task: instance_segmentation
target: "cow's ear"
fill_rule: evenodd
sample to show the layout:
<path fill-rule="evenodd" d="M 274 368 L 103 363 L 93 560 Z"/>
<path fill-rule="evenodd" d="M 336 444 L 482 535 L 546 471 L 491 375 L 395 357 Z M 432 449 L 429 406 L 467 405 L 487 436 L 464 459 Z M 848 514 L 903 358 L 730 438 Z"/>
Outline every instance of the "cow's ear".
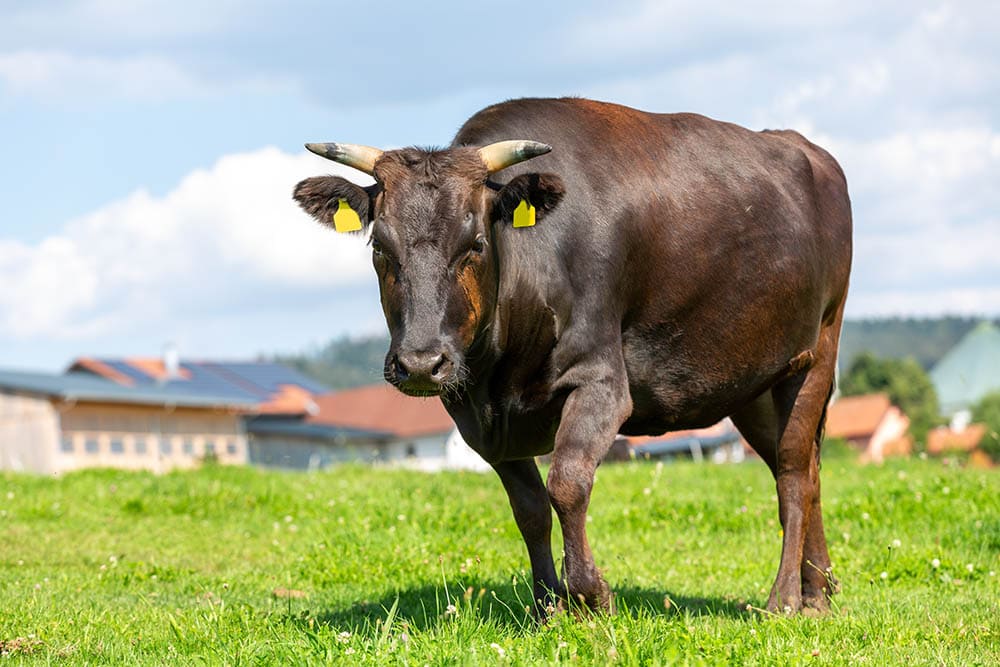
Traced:
<path fill-rule="evenodd" d="M 365 188 L 357 185 L 341 177 L 325 176 L 305 179 L 297 184 L 292 196 L 307 213 L 323 224 L 333 226 L 333 216 L 341 207 L 340 200 L 344 200 L 357 214 L 365 229 L 369 225 L 373 210 L 372 201 L 379 188 L 377 184 Z"/>
<path fill-rule="evenodd" d="M 498 221 L 502 220 L 509 221 L 513 218 L 514 211 L 523 199 L 536 208 L 536 219 L 542 219 L 557 207 L 565 194 L 565 188 L 562 180 L 558 175 L 550 173 L 532 173 L 519 175 L 501 188 L 493 208 L 493 220 Z"/>

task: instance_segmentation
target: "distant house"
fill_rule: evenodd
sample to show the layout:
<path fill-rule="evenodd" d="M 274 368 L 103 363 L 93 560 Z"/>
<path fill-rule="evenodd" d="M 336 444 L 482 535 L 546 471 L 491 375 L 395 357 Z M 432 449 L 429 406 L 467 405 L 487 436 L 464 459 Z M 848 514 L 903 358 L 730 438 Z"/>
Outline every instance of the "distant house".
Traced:
<path fill-rule="evenodd" d="M 611 458 L 617 460 L 636 458 L 643 459 L 690 458 L 696 461 L 708 459 L 718 462 L 737 462 L 745 459 L 742 437 L 729 419 L 725 419 L 709 427 L 670 432 L 657 436 L 645 436 L 619 437 L 612 449 Z"/>
<path fill-rule="evenodd" d="M 943 415 L 950 417 L 958 417 L 959 421 L 968 421 L 968 411 L 987 394 L 993 391 L 1000 391 L 1000 330 L 990 322 L 982 322 L 971 330 L 959 343 L 942 357 L 931 371 L 930 376 L 937 392 Z"/>
<path fill-rule="evenodd" d="M 957 430 L 947 426 L 935 428 L 928 433 L 927 454 L 942 456 L 957 454 L 968 454 L 970 464 L 980 467 L 992 467 L 994 464 L 991 457 L 978 447 L 987 432 L 987 425 L 979 423 L 974 423 Z"/>
<path fill-rule="evenodd" d="M 57 473 L 85 467 L 112 467 L 160 471 L 194 465 L 201 460 L 212 458 L 222 463 L 247 463 L 247 442 L 243 424 L 243 411 L 254 408 L 254 401 L 228 396 L 185 392 L 175 387 L 162 386 L 126 387 L 103 378 L 81 373 L 59 375 L 0 370 L 0 469 L 46 473 Z"/>
<path fill-rule="evenodd" d="M 401 463 L 418 469 L 435 470 L 446 468 L 488 469 L 488 465 L 466 445 L 457 432 L 453 421 L 438 398 L 416 398 L 405 395 L 386 383 L 382 383 L 348 390 L 328 393 L 315 398 L 319 410 L 305 419 L 306 423 L 313 426 L 333 426 L 350 428 L 371 433 L 379 432 L 385 435 L 372 452 L 371 460 L 382 463 Z"/>
<path fill-rule="evenodd" d="M 840 397 L 829 406 L 826 425 L 826 436 L 842 438 L 859 451 L 861 460 L 871 462 L 881 462 L 885 457 L 909 455 L 912 451 L 912 442 L 907 434 L 910 419 L 897 407 L 892 405 L 887 395 L 883 393 Z"/>

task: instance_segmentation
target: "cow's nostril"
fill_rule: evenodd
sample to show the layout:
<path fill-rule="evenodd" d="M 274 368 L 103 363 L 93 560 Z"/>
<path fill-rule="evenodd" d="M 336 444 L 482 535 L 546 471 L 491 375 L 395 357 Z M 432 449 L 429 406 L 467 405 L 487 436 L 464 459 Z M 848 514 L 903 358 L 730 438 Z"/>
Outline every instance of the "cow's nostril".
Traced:
<path fill-rule="evenodd" d="M 436 378 L 440 378 L 447 375 L 450 371 L 452 367 L 452 363 L 446 355 L 442 354 L 438 356 L 438 357 L 431 373 L 432 377 Z"/>
<path fill-rule="evenodd" d="M 409 371 L 398 355 L 394 356 L 392 363 L 395 373 L 398 379 L 403 380 L 409 376 Z"/>

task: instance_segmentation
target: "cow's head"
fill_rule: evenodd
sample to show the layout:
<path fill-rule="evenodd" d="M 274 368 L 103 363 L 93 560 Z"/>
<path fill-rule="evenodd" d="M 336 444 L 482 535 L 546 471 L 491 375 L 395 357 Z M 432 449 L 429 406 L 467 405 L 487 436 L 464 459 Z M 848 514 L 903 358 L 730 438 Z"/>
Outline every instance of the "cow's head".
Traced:
<path fill-rule="evenodd" d="M 458 147 L 441 150 L 407 149 L 388 151 L 346 144 L 306 144 L 310 151 L 373 175 L 377 183 L 367 189 L 335 176 L 309 178 L 296 185 L 294 196 L 303 209 L 324 224 L 331 225 L 333 216 L 345 203 L 358 213 L 365 229 L 371 224 L 373 263 L 379 279 L 382 306 L 392 338 L 383 373 L 387 380 L 409 395 L 437 395 L 459 387 L 466 378 L 466 357 L 478 338 L 488 330 L 496 304 L 499 259 L 494 244 L 494 224 L 509 224 L 522 199 L 534 206 L 539 219 L 558 205 L 565 191 L 560 177 L 552 174 L 522 174 L 501 187 L 489 179 L 492 173 L 550 151 L 550 146 L 532 141 L 504 141 L 484 147 Z"/>

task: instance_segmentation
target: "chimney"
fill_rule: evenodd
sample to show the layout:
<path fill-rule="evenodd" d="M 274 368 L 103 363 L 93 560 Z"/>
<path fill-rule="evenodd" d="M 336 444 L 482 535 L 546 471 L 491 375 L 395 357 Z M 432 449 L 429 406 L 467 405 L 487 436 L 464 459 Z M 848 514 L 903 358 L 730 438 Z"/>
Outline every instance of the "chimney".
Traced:
<path fill-rule="evenodd" d="M 163 354 L 164 380 L 167 381 L 180 378 L 180 364 L 179 353 L 176 344 L 172 342 L 169 342 L 164 345 Z"/>

